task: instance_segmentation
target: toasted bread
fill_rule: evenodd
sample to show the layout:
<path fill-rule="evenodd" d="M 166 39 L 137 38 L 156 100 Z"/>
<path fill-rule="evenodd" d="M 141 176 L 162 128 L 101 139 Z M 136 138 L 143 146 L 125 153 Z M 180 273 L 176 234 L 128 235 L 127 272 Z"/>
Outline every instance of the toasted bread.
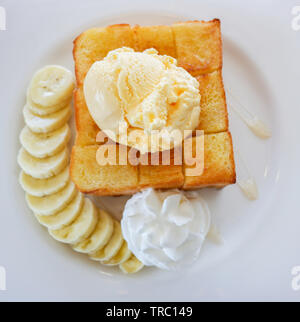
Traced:
<path fill-rule="evenodd" d="M 195 63 L 189 62 L 198 75 L 202 74 L 203 70 L 195 58 L 200 55 L 213 64 L 206 70 L 213 73 L 206 75 L 202 75 L 197 79 L 200 83 L 200 91 L 202 96 L 200 122 L 198 128 L 206 133 L 215 133 L 228 130 L 228 120 L 221 68 L 222 66 L 222 45 L 220 35 L 220 24 L 218 20 L 214 20 L 209 22 L 190 22 L 175 24 L 171 26 L 135 26 L 132 28 L 128 25 L 124 24 L 111 26 L 104 28 L 94 28 L 83 32 L 80 36 L 75 39 L 73 52 L 75 63 L 76 78 L 79 91 L 82 86 L 86 73 L 95 61 L 103 59 L 109 51 L 124 46 L 131 47 L 138 51 L 142 51 L 148 48 L 154 48 L 158 50 L 159 54 L 165 54 L 174 57 L 178 59 L 178 63 L 190 60 L 194 57 Z M 84 100 L 83 93 L 75 94 L 75 111 L 79 115 L 76 120 L 82 118 L 82 121 L 77 121 L 83 125 L 81 129 L 86 128 L 90 129 L 95 127 L 94 121 L 88 116 L 83 116 L 87 109 Z M 78 127 L 78 144 L 82 145 L 91 144 L 95 144 L 95 140 L 85 137 L 86 135 Z M 194 33 L 193 38 L 189 43 L 186 35 Z M 214 60 L 221 55 L 221 60 L 218 65 Z M 183 50 L 189 45 L 189 50 L 188 54 Z M 201 46 L 197 43 L 202 43 L 202 39 L 205 45 Z M 211 36 L 214 40 L 209 40 Z M 185 64 L 181 63 L 184 68 Z"/>
<path fill-rule="evenodd" d="M 184 68 L 194 76 L 196 76 L 214 71 L 222 68 L 222 41 L 220 27 L 220 20 L 215 19 L 207 22 L 203 21 L 196 21 L 177 23 L 172 26 L 176 47 L 176 52 L 178 63 L 178 65 Z"/>
<path fill-rule="evenodd" d="M 72 150 L 70 169 L 71 176 L 78 189 L 82 192 L 87 193 L 92 193 L 98 195 L 116 195 L 131 194 L 148 187 L 161 188 L 161 189 L 172 188 L 177 188 L 187 190 L 205 187 L 208 186 L 221 187 L 235 182 L 235 170 L 231 136 L 229 132 L 223 132 L 221 133 L 204 135 L 204 168 L 202 174 L 190 176 L 186 175 L 187 169 L 192 168 L 183 161 L 183 165 L 174 165 L 174 149 L 171 153 L 171 165 L 162 165 L 161 156 L 161 152 L 159 158 L 159 165 L 142 165 L 136 166 L 129 163 L 126 165 L 99 165 L 96 158 L 97 151 L 101 145 L 77 146 L 75 145 Z M 120 145 L 116 145 L 117 155 L 121 153 Z M 196 138 L 194 136 L 191 140 L 194 148 Z"/>
<path fill-rule="evenodd" d="M 134 49 L 141 52 L 149 48 L 155 48 L 159 54 L 163 55 L 167 55 L 176 58 L 176 48 L 172 30 L 171 26 L 134 26 L 133 30 L 135 38 L 135 45 Z"/>
<path fill-rule="evenodd" d="M 232 140 L 231 134 L 228 132 L 223 132 L 221 133 L 205 135 L 204 140 L 204 154 L 203 173 L 197 176 L 190 176 L 186 175 L 188 170 L 195 166 L 190 166 L 185 163 L 183 164 L 184 181 L 183 189 L 188 190 L 211 186 L 218 187 L 222 187 L 229 184 L 235 183 L 236 179 Z M 186 139 L 192 141 L 193 146 L 195 145 L 196 137 Z"/>
<path fill-rule="evenodd" d="M 117 195 L 130 194 L 137 191 L 138 183 L 138 167 L 130 165 L 104 165 L 102 166 L 97 162 L 96 155 L 100 145 L 91 145 L 83 147 L 75 145 L 72 149 L 70 167 L 70 174 L 73 181 L 77 187 L 81 192 L 102 195 Z M 116 145 L 117 156 L 122 152 L 119 145 Z"/>
<path fill-rule="evenodd" d="M 102 60 L 107 54 L 111 50 L 125 46 L 134 48 L 134 35 L 131 27 L 126 24 L 122 24 L 118 25 L 114 25 L 103 28 L 93 28 L 84 32 L 75 39 L 74 43 L 73 54 L 75 62 L 75 71 L 77 83 L 78 86 L 82 85 L 87 72 L 91 66 L 95 61 Z"/>
<path fill-rule="evenodd" d="M 214 133 L 223 132 L 228 130 L 228 117 L 226 101 L 225 92 L 222 78 L 222 74 L 221 70 L 218 70 L 208 74 L 204 74 L 196 77 L 199 83 L 199 87 L 201 96 L 201 108 L 200 121 L 197 130 L 202 130 L 206 133 Z"/>
<path fill-rule="evenodd" d="M 148 165 L 139 164 L 139 189 L 151 187 L 156 188 L 177 188 L 182 186 L 184 182 L 184 175 L 182 169 L 182 149 L 178 148 L 170 151 L 170 157 L 166 165 L 163 164 L 163 155 L 168 155 L 169 151 L 162 152 L 153 154 L 149 153 L 147 155 Z M 151 158 L 159 163 L 155 165 L 155 161 L 151 163 Z M 175 162 L 180 158 L 180 164 Z"/>
<path fill-rule="evenodd" d="M 216 186 L 220 187 L 235 182 L 235 170 L 233 157 L 231 136 L 228 130 L 228 119 L 225 94 L 222 78 L 222 46 L 219 19 L 207 22 L 188 22 L 175 24 L 171 26 L 137 26 L 131 27 L 126 24 L 110 26 L 105 28 L 93 28 L 81 34 L 74 42 L 73 56 L 74 55 L 77 86 L 74 96 L 74 100 L 77 134 L 71 157 L 71 176 L 80 191 L 100 195 L 117 195 L 133 193 L 147 187 L 192 189 L 207 186 Z M 110 165 L 100 166 L 96 159 L 96 153 L 100 143 L 96 139 L 99 129 L 88 112 L 82 88 L 85 76 L 91 66 L 95 61 L 103 59 L 109 51 L 125 46 L 130 47 L 138 51 L 142 51 L 148 48 L 154 48 L 161 54 L 165 54 L 177 58 L 178 64 L 198 78 L 201 97 L 201 112 L 198 129 L 205 132 L 205 162 L 203 174 L 191 177 L 186 176 L 189 166 L 174 164 L 175 152 L 171 152 L 171 165 L 162 165 L 162 153 L 156 154 L 160 165 L 147 165 L 143 164 L 133 165 Z M 117 145 L 117 154 L 122 154 L 122 146 Z M 154 157 L 149 154 L 146 158 Z"/>

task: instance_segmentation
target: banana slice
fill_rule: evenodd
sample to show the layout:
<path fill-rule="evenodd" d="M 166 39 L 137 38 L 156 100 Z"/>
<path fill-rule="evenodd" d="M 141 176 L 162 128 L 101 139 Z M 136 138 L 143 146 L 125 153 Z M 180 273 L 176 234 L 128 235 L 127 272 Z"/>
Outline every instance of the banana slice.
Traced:
<path fill-rule="evenodd" d="M 33 102 L 30 96 L 29 97 L 28 95 L 26 104 L 31 112 L 34 114 L 40 115 L 43 116 L 51 114 L 56 112 L 60 110 L 69 104 L 71 100 L 71 97 L 63 101 L 62 101 L 55 105 L 47 107 L 40 105 L 37 104 Z"/>
<path fill-rule="evenodd" d="M 144 267 L 143 263 L 141 263 L 133 254 L 128 260 L 123 263 L 119 265 L 120 268 L 124 273 L 129 274 L 135 273 L 139 271 Z"/>
<path fill-rule="evenodd" d="M 116 255 L 109 260 L 100 262 L 102 263 L 102 264 L 110 266 L 118 265 L 128 260 L 132 255 L 131 251 L 129 249 L 126 241 L 124 241 L 121 248 L 120 249 Z"/>
<path fill-rule="evenodd" d="M 101 249 L 94 253 L 89 254 L 91 259 L 97 261 L 106 261 L 110 259 L 115 256 L 120 249 L 122 245 L 124 240 L 122 234 L 120 223 L 118 221 L 114 220 L 114 228 L 113 233 L 110 239 L 105 247 Z"/>
<path fill-rule="evenodd" d="M 104 211 L 102 210 L 98 210 L 98 222 L 94 231 L 90 237 L 75 245 L 73 248 L 75 251 L 83 253 L 88 253 L 95 252 L 105 246 L 111 237 L 113 233 L 113 228 L 114 226 L 112 217 Z"/>
<path fill-rule="evenodd" d="M 88 238 L 95 228 L 97 221 L 98 217 L 97 215 L 97 211 L 93 203 L 88 199 L 84 197 L 84 203 L 81 211 L 79 215 L 75 221 L 69 226 L 56 230 L 49 229 L 49 234 L 55 239 L 61 242 L 70 244 L 74 244 L 78 243 L 87 238 Z"/>
<path fill-rule="evenodd" d="M 19 181 L 24 191 L 33 196 L 41 197 L 52 194 L 57 192 L 65 187 L 69 180 L 69 168 L 68 165 L 65 169 L 55 176 L 51 177 L 47 179 L 38 179 L 34 178 L 27 174 L 22 170 L 20 174 Z"/>
<path fill-rule="evenodd" d="M 56 154 L 63 149 L 68 142 L 70 138 L 70 129 L 67 123 L 60 128 L 54 132 L 44 133 L 35 133 L 30 130 L 28 126 L 25 126 L 21 132 L 20 139 L 22 146 L 33 156 L 38 158 L 42 158 L 50 156 Z"/>
<path fill-rule="evenodd" d="M 27 174 L 35 178 L 40 179 L 48 178 L 59 173 L 67 166 L 69 157 L 68 150 L 67 148 L 63 149 L 62 151 L 57 154 L 53 156 L 41 159 L 33 157 L 23 148 L 21 148 L 18 155 L 18 162 L 23 171 Z"/>
<path fill-rule="evenodd" d="M 31 98 L 34 103 L 47 107 L 55 105 L 65 100 L 71 96 L 74 88 L 74 79 L 72 73 L 64 67 L 56 65 L 48 65 L 37 71 L 34 75 L 29 86 L 28 90 L 28 94 Z"/>
<path fill-rule="evenodd" d="M 50 216 L 43 216 L 35 214 L 36 217 L 39 222 L 39 223 L 48 228 L 54 230 L 62 229 L 62 228 L 67 226 L 74 222 L 80 213 L 81 209 L 82 209 L 84 197 L 83 196 L 80 192 L 77 192 L 77 193 L 74 199 L 68 204 L 66 208 L 54 215 Z"/>
<path fill-rule="evenodd" d="M 73 182 L 70 179 L 66 187 L 54 194 L 42 197 L 38 197 L 30 195 L 31 194 L 26 194 L 26 200 L 29 207 L 33 212 L 39 215 L 46 216 L 50 216 L 55 214 L 66 207 L 67 204 L 74 198 L 77 191 Z"/>
<path fill-rule="evenodd" d="M 52 132 L 61 127 L 68 121 L 71 115 L 71 106 L 70 104 L 62 109 L 54 113 L 44 116 L 40 116 L 35 114 L 31 112 L 26 104 L 23 110 L 23 114 L 26 124 L 33 132 L 42 133 Z"/>

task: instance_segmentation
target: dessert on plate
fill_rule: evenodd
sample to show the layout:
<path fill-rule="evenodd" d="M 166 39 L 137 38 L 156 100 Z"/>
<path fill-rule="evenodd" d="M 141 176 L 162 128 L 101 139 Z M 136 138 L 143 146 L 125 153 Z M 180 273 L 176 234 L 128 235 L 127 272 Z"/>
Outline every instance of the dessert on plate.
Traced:
<path fill-rule="evenodd" d="M 72 73 L 61 66 L 53 65 L 42 68 L 34 75 L 27 92 L 27 102 L 23 110 L 26 125 L 20 134 L 21 148 L 17 159 L 21 168 L 20 183 L 26 193 L 26 201 L 39 222 L 48 229 L 50 235 L 57 240 L 70 245 L 77 252 L 87 254 L 91 259 L 110 266 L 119 266 L 124 273 L 134 273 L 142 269 L 143 265 L 173 270 L 189 265 L 197 259 L 203 243 L 211 227 L 210 211 L 198 192 L 186 191 L 206 187 L 223 187 L 235 183 L 235 168 L 231 135 L 229 129 L 225 94 L 222 77 L 222 43 L 219 19 L 208 21 L 197 21 L 178 23 L 168 26 L 133 26 L 122 24 L 87 30 L 75 39 L 73 54 L 75 65 L 76 84 L 75 89 Z M 126 203 L 121 223 L 105 211 L 97 208 L 91 200 L 88 194 L 102 196 L 133 195 Z M 71 112 L 72 91 L 74 100 L 76 131 L 75 143 L 72 149 L 70 163 L 67 145 L 71 135 L 68 122 Z"/>
<path fill-rule="evenodd" d="M 222 45 L 220 27 L 220 21 L 216 19 L 208 22 L 200 21 L 178 23 L 171 26 L 130 26 L 125 24 L 109 26 L 104 28 L 94 28 L 86 31 L 75 39 L 73 52 L 75 64 L 77 87 L 74 93 L 74 102 L 77 134 L 75 144 L 72 150 L 71 159 L 71 176 L 78 189 L 85 193 L 92 193 L 98 195 L 114 195 L 131 194 L 149 187 L 162 189 L 171 188 L 177 188 L 187 190 L 210 186 L 222 187 L 235 182 L 235 170 L 231 135 L 228 128 L 228 119 L 225 94 L 222 78 Z M 201 111 L 196 130 L 202 130 L 204 134 L 204 172 L 198 176 L 185 176 L 188 166 L 183 160 L 181 165 L 172 164 L 176 150 L 171 152 L 171 165 L 131 165 L 100 165 L 96 160 L 95 155 L 101 143 L 97 142 L 97 135 L 101 130 L 89 112 L 84 93 L 84 84 L 86 76 L 93 64 L 104 59 L 110 51 L 123 47 L 132 48 L 137 53 L 153 47 L 159 55 L 166 55 L 177 59 L 178 66 L 182 67 L 198 80 L 201 99 Z M 119 157 L 126 152 L 123 145 L 117 145 L 116 152 Z M 193 145 L 196 138 L 190 138 Z M 161 152 L 157 159 L 161 159 Z"/>

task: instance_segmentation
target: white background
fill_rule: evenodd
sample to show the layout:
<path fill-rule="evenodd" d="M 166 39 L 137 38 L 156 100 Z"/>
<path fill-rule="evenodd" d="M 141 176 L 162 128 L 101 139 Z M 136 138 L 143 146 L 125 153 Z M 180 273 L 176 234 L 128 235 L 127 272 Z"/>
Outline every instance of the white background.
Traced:
<path fill-rule="evenodd" d="M 231 1 L 153 0 L 149 1 L 117 0 L 63 0 L 9 0 L 0 2 L 7 12 L 7 31 L 0 31 L 0 89 L 1 107 L 0 128 L 1 151 L 0 168 L 1 207 L 0 220 L 0 265 L 7 269 L 7 291 L 0 291 L 0 300 L 59 300 L 126 301 L 141 300 L 145 301 L 260 300 L 300 300 L 300 292 L 292 290 L 292 267 L 300 265 L 300 250 L 299 173 L 300 169 L 299 130 L 300 31 L 293 31 L 291 27 L 292 16 L 291 11 L 294 5 L 300 5 L 300 1 Z M 104 268 L 51 239 L 47 233 L 36 221 L 26 205 L 23 192 L 18 184 L 19 168 L 15 160 L 19 147 L 18 136 L 23 125 L 22 110 L 25 100 L 26 87 L 34 71 L 42 65 L 56 63 L 74 69 L 71 53 L 73 39 L 84 30 L 93 26 L 102 26 L 113 23 L 168 24 L 175 21 L 191 19 L 211 19 L 216 17 L 221 19 L 224 45 L 224 82 L 247 107 L 266 121 L 273 130 L 273 138 L 267 141 L 262 141 L 253 136 L 244 124 L 230 112 L 230 125 L 235 145 L 242 153 L 259 186 L 260 198 L 255 202 L 248 202 L 235 185 L 220 191 L 205 190 L 203 194 L 209 202 L 214 218 L 225 240 L 224 246 L 205 245 L 201 260 L 187 272 L 171 274 L 154 269 L 146 269 L 136 276 L 124 276 L 115 269 Z M 97 201 L 109 207 L 111 198 L 105 198 Z M 109 209 L 116 215 L 120 215 L 120 208 Z M 122 199 L 117 201 L 122 205 Z"/>

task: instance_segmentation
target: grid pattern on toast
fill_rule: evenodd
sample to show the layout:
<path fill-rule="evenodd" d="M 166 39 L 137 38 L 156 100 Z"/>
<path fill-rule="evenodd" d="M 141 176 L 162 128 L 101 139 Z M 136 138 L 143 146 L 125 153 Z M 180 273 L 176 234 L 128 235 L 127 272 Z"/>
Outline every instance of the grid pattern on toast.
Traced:
<path fill-rule="evenodd" d="M 208 22 L 192 22 L 180 23 L 169 26 L 137 26 L 131 27 L 125 24 L 109 26 L 105 28 L 95 28 L 87 30 L 75 39 L 73 52 L 75 63 L 75 69 L 77 85 L 81 89 L 86 74 L 93 63 L 98 60 L 102 60 L 111 50 L 125 46 L 130 47 L 137 51 L 142 51 L 148 48 L 154 48 L 158 50 L 159 54 L 165 54 L 177 58 L 179 66 L 185 67 L 188 71 L 193 70 L 193 75 L 197 76 L 209 73 L 208 77 L 199 77 L 202 98 L 201 103 L 202 111 L 201 109 L 199 128 L 206 133 L 216 133 L 228 130 L 228 119 L 224 88 L 222 78 L 222 46 L 219 20 L 216 19 Z M 77 103 L 75 97 L 76 112 L 81 108 L 85 110 L 82 101 Z M 86 142 L 78 142 L 78 144 L 94 144 L 95 140 Z M 184 34 L 186 33 L 194 38 L 188 39 Z M 92 118 L 85 120 L 94 123 Z M 88 128 L 93 125 L 87 124 Z"/>
<path fill-rule="evenodd" d="M 194 76 L 198 76 L 202 74 L 209 73 L 222 68 L 222 43 L 220 27 L 220 22 L 217 18 L 211 21 L 193 21 L 174 24 L 170 26 L 136 26 L 132 27 L 127 24 L 122 24 L 114 25 L 103 28 L 93 28 L 84 32 L 75 39 L 73 53 L 75 61 L 75 68 L 77 85 L 82 85 L 86 74 L 91 66 L 95 61 L 103 59 L 109 51 L 124 46 L 130 47 L 138 51 L 142 51 L 148 48 L 156 48 L 160 54 L 165 54 L 173 57 L 177 59 L 178 65 L 184 68 Z"/>
<path fill-rule="evenodd" d="M 228 131 L 228 120 L 226 102 L 222 76 L 222 46 L 219 20 L 216 19 L 208 22 L 188 22 L 175 24 L 171 26 L 136 26 L 132 27 L 126 24 L 115 25 L 104 28 L 94 28 L 86 31 L 76 38 L 73 51 L 77 84 L 77 89 L 74 94 L 74 99 L 77 134 L 71 157 L 71 175 L 80 190 L 87 193 L 116 195 L 132 193 L 146 187 L 191 189 L 204 186 L 223 186 L 235 182 L 235 173 L 231 137 Z M 142 51 L 148 48 L 156 48 L 160 54 L 170 55 L 178 60 L 178 65 L 184 67 L 193 75 L 197 77 L 201 94 L 201 114 L 198 129 L 205 131 L 205 147 L 207 151 L 205 158 L 205 167 L 203 175 L 189 178 L 185 176 L 186 166 L 171 165 L 105 166 L 99 166 L 96 161 L 95 156 L 98 145 L 96 138 L 99 129 L 89 114 L 84 98 L 82 86 L 86 74 L 93 63 L 104 58 L 108 52 L 123 46 L 130 47 L 137 51 Z M 118 144 L 117 149 L 118 154 L 122 152 Z M 175 156 L 173 150 L 171 158 Z"/>
<path fill-rule="evenodd" d="M 235 172 L 231 136 L 229 132 L 223 132 L 214 134 L 206 134 L 204 137 L 204 169 L 203 174 L 196 176 L 184 176 L 185 172 L 189 166 L 183 162 L 183 166 L 171 164 L 172 165 L 140 165 L 139 167 L 130 165 L 107 165 L 103 166 L 99 165 L 96 159 L 96 155 L 99 145 L 95 145 L 81 146 L 75 145 L 72 150 L 70 169 L 72 178 L 79 190 L 85 193 L 92 193 L 98 195 L 118 195 L 134 193 L 144 188 L 150 187 L 161 188 L 180 188 L 186 190 L 200 188 L 206 186 L 214 186 L 221 187 L 235 182 Z M 122 149 L 117 144 L 117 155 L 122 154 Z M 194 147 L 196 138 L 191 138 Z"/>

